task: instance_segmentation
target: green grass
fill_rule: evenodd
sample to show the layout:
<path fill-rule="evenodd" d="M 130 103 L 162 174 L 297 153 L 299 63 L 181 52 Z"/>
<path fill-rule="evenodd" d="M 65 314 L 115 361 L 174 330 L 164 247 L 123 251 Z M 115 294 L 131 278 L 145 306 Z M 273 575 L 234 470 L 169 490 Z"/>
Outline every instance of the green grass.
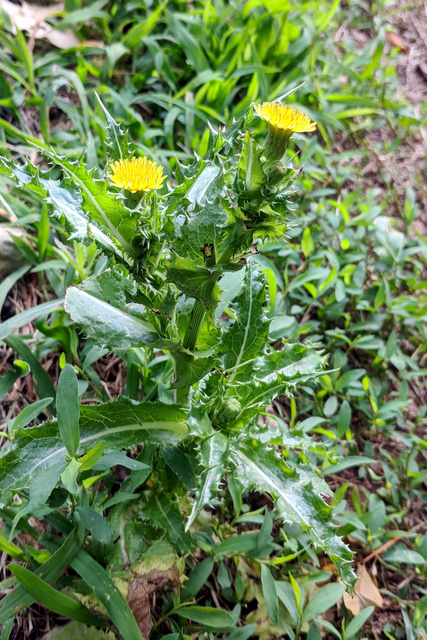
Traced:
<path fill-rule="evenodd" d="M 375 566 L 381 591 L 396 614 L 378 608 L 362 630 L 343 605 L 333 616 L 342 638 L 425 638 L 427 536 L 423 508 L 426 498 L 426 443 L 422 385 L 426 374 L 426 300 L 425 293 L 426 239 L 412 230 L 418 207 L 415 186 L 409 184 L 405 199 L 381 173 L 369 182 L 362 170 L 375 157 L 392 155 L 421 126 L 411 107 L 398 97 L 398 82 L 391 62 L 402 54 L 385 48 L 387 3 L 292 2 L 254 0 L 247 2 L 106 2 L 66 2 L 67 16 L 49 19 L 57 28 L 72 29 L 82 43 L 79 48 L 63 52 L 38 39 L 33 53 L 29 50 L 28 33 L 14 37 L 6 15 L 0 33 L 0 115 L 15 126 L 59 149 L 71 160 L 83 154 L 88 166 L 105 168 L 104 117 L 95 96 L 96 90 L 114 118 L 129 132 L 138 153 L 147 154 L 170 169 L 207 149 L 206 123 L 216 128 L 242 115 L 251 102 L 271 100 L 302 84 L 288 101 L 305 109 L 318 124 L 317 136 L 296 138 L 288 154 L 303 171 L 302 183 L 286 240 L 263 245 L 257 258 L 271 285 L 267 311 L 273 319 L 272 340 L 319 342 L 329 355 L 330 371 L 316 384 L 309 383 L 293 398 L 274 403 L 288 459 L 314 462 L 335 490 L 334 505 L 340 535 L 346 535 L 358 561 L 397 536 L 402 539 L 376 557 Z M 258 546 L 271 545 L 269 565 L 277 579 L 291 574 L 312 604 L 319 586 L 332 577 L 322 571 L 321 561 L 308 546 L 307 535 L 294 527 L 273 525 L 263 504 L 250 494 L 240 496 L 230 481 L 196 538 L 205 558 L 207 589 L 199 593 L 191 562 L 187 559 L 188 598 L 199 594 L 202 605 L 218 606 L 210 592 L 220 593 L 220 606 L 231 611 L 237 602 L 243 605 L 245 624 L 263 622 L 255 632 L 264 640 L 277 633 L 267 618 L 269 586 L 254 553 L 247 553 L 245 539 L 230 552 L 212 544 L 212 532 L 221 543 L 231 533 L 262 525 Z M 108 260 L 94 248 L 69 239 L 61 221 L 48 218 L 46 202 L 1 178 L 1 195 L 28 237 L 15 243 L 39 280 L 40 302 L 63 296 L 67 287 L 103 270 Z M 30 365 L 39 398 L 50 397 L 50 379 L 37 362 L 64 357 L 81 367 L 80 397 L 108 399 L 105 352 L 88 342 L 78 349 L 80 337 L 64 311 L 35 322 L 34 333 L 8 339 L 17 357 Z M 166 399 L 170 393 L 160 355 L 148 360 L 144 351 L 136 348 L 127 359 L 126 395 Z M 124 535 L 135 560 L 146 549 L 140 538 L 150 534 L 149 525 L 125 503 L 114 508 L 112 527 L 123 517 L 129 522 Z M 171 592 L 156 611 L 158 626 L 152 637 L 179 631 L 183 618 L 172 615 L 172 630 L 159 622 L 171 611 L 185 611 Z M 297 628 L 295 590 L 279 596 L 289 638 Z M 0 129 L 4 155 L 27 156 L 29 149 L 12 134 Z M 320 637 L 314 618 L 325 613 L 312 605 L 298 631 L 310 640 Z M 23 371 L 9 360 L 5 365 L 6 390 Z M 35 399 L 25 386 L 15 412 Z M 119 558 L 108 559 L 110 571 L 119 570 Z M 369 34 L 362 48 L 352 34 Z M 331 606 L 337 601 L 339 589 L 331 595 Z M 208 627 L 210 638 L 223 637 Z M 323 629 L 334 637 L 326 622 Z"/>

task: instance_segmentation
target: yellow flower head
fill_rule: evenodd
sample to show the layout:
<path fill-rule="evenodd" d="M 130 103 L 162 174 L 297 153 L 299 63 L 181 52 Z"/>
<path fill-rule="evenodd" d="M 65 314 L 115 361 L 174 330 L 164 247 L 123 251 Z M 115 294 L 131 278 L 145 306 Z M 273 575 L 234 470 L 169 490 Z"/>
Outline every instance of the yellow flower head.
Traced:
<path fill-rule="evenodd" d="M 265 102 L 261 105 L 255 106 L 256 114 L 266 121 L 272 129 L 289 134 L 315 131 L 316 127 L 316 122 L 312 122 L 309 116 L 297 109 L 291 106 L 282 104 L 278 102 Z"/>
<path fill-rule="evenodd" d="M 130 159 L 126 159 L 113 162 L 110 166 L 112 173 L 108 175 L 113 186 L 125 189 L 133 193 L 140 191 L 148 191 L 161 188 L 166 177 L 163 172 L 163 168 L 155 162 L 147 159 L 146 157 L 140 158 L 133 157 Z"/>

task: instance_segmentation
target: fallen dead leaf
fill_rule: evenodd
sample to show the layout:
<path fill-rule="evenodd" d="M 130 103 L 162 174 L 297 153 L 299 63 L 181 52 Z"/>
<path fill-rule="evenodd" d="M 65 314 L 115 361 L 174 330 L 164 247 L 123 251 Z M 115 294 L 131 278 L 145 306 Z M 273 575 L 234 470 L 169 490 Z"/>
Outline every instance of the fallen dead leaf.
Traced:
<path fill-rule="evenodd" d="M 8 0 L 0 0 L 0 6 L 9 16 L 14 26 L 21 31 L 28 31 L 31 35 L 31 41 L 33 42 L 35 38 L 46 39 L 55 46 L 62 49 L 67 49 L 81 45 L 79 40 L 72 30 L 68 30 L 64 32 L 53 29 L 52 26 L 45 22 L 46 18 L 64 11 L 64 3 L 60 3 L 46 7 L 31 4 L 28 4 L 24 1 L 21 6 L 13 3 Z"/>
<path fill-rule="evenodd" d="M 364 565 L 359 565 L 356 572 L 359 579 L 357 581 L 354 588 L 354 596 L 350 596 L 348 593 L 344 593 L 343 599 L 345 607 L 354 615 L 357 615 L 360 611 L 362 609 L 372 605 L 378 608 L 381 608 L 383 604 L 383 599 L 378 589 Z"/>
<path fill-rule="evenodd" d="M 406 54 L 409 52 L 409 46 L 401 39 L 399 35 L 394 32 L 390 31 L 388 31 L 386 35 L 387 40 L 392 46 L 396 47 L 400 47 L 402 51 Z"/>
<path fill-rule="evenodd" d="M 150 605 L 150 596 L 164 587 L 169 584 L 175 591 L 181 586 L 179 569 L 175 566 L 170 568 L 168 571 L 160 572 L 153 571 L 143 576 L 135 576 L 135 578 L 129 585 L 129 589 L 127 599 L 129 606 L 135 618 L 142 636 L 144 640 L 148 640 L 153 624 Z"/>

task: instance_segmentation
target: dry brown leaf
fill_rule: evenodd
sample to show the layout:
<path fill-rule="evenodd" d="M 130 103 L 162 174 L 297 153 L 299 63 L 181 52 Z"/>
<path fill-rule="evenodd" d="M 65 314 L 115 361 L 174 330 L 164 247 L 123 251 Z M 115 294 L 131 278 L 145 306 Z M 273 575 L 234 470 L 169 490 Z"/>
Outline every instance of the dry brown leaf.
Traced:
<path fill-rule="evenodd" d="M 345 592 L 343 596 L 343 601 L 346 608 L 349 611 L 355 616 L 360 612 L 360 603 L 358 598 L 356 595 L 352 596 L 346 592 Z"/>
<path fill-rule="evenodd" d="M 127 601 L 135 618 L 142 636 L 144 640 L 148 640 L 153 623 L 151 615 L 150 602 L 150 595 L 161 590 L 168 585 L 176 591 L 181 585 L 180 576 L 179 571 L 177 567 L 171 567 L 168 571 L 158 572 L 154 571 L 142 576 L 137 575 L 134 580 L 130 583 Z"/>
<path fill-rule="evenodd" d="M 346 607 L 353 615 L 357 615 L 361 609 L 365 608 L 372 605 L 376 607 L 381 608 L 383 604 L 383 599 L 377 587 L 373 581 L 369 573 L 364 565 L 359 565 L 356 572 L 359 579 L 357 581 L 354 588 L 354 595 L 353 597 L 346 593 L 343 595 L 343 600 Z"/>
<path fill-rule="evenodd" d="M 399 35 L 394 32 L 390 31 L 388 31 L 386 35 L 387 40 L 392 46 L 396 47 L 400 47 L 402 51 L 406 54 L 409 52 L 409 48 L 407 44 L 401 39 Z"/>
<path fill-rule="evenodd" d="M 334 563 L 326 563 L 321 565 L 321 567 L 323 571 L 327 571 L 331 573 L 336 576 L 338 576 L 338 571 Z"/>
<path fill-rule="evenodd" d="M 54 29 L 44 20 L 48 17 L 64 11 L 64 3 L 60 3 L 46 7 L 30 4 L 23 2 L 22 6 L 17 5 L 7 0 L 0 0 L 0 6 L 9 16 L 14 26 L 21 31 L 26 31 L 30 33 L 32 38 L 46 39 L 55 46 L 62 49 L 67 49 L 81 45 L 80 42 L 71 29 L 63 32 Z"/>

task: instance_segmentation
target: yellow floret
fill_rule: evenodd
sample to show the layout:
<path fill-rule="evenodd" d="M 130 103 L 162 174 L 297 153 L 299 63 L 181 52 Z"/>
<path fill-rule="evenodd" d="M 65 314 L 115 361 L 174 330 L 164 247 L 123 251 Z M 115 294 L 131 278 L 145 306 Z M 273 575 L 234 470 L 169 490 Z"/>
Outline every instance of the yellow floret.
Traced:
<path fill-rule="evenodd" d="M 291 106 L 282 104 L 278 102 L 264 102 L 263 104 L 255 106 L 256 114 L 263 119 L 273 128 L 281 132 L 298 133 L 315 131 L 316 127 L 316 122 L 312 122 L 309 116 L 297 109 Z"/>
<path fill-rule="evenodd" d="M 112 162 L 110 166 L 112 173 L 108 174 L 113 186 L 125 189 L 133 193 L 140 191 L 148 191 L 161 188 L 166 177 L 163 172 L 163 167 L 145 157 L 141 158 L 131 157 L 133 158 Z"/>

